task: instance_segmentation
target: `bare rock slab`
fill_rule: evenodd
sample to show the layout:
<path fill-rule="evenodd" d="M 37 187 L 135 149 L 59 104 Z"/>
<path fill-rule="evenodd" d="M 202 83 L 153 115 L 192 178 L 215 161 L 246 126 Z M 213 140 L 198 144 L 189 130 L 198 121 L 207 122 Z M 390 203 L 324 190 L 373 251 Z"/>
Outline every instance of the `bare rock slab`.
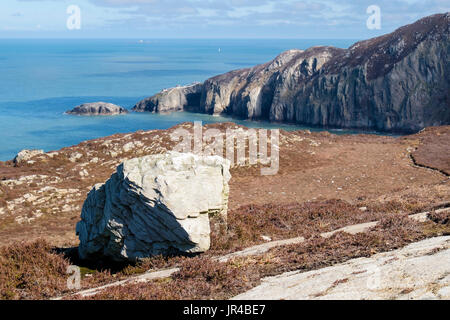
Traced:
<path fill-rule="evenodd" d="M 394 251 L 377 254 L 371 257 L 354 259 L 329 267 L 307 272 L 296 271 L 269 278 L 263 279 L 262 284 L 247 292 L 233 298 L 233 300 L 309 300 L 313 299 L 336 300 L 387 300 L 398 299 L 402 300 L 419 299 L 439 299 L 446 300 L 450 299 L 450 236 L 444 236 L 424 240 Z"/>
<path fill-rule="evenodd" d="M 210 215 L 218 215 L 226 219 L 229 189 L 228 182 L 231 177 L 229 172 L 230 161 L 217 156 L 201 156 L 171 152 L 166 154 L 147 156 L 126 161 L 119 166 L 116 171 L 106 183 L 97 185 L 90 191 L 82 209 L 81 220 L 77 225 L 76 230 L 80 240 L 79 254 L 82 259 L 95 259 L 106 257 L 116 261 L 134 260 L 160 254 L 167 254 L 175 251 L 189 253 L 205 252 L 210 246 Z"/>

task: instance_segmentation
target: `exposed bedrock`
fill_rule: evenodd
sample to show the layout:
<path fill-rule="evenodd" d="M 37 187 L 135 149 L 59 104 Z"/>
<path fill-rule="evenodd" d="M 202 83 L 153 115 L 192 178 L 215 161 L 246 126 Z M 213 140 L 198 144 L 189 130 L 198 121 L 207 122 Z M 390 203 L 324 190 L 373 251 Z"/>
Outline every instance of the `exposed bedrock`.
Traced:
<path fill-rule="evenodd" d="M 133 109 L 133 111 L 140 112 L 144 112 L 162 113 L 176 111 L 181 111 L 200 104 L 198 92 L 201 88 L 203 84 L 193 84 L 186 86 L 182 86 L 164 90 L 160 93 L 152 97 L 140 101 Z"/>

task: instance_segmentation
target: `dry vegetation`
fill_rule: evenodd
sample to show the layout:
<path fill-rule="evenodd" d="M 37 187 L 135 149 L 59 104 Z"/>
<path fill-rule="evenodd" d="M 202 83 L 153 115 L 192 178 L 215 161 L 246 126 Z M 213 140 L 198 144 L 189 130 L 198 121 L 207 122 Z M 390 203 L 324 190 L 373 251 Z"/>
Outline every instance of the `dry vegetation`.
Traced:
<path fill-rule="evenodd" d="M 438 171 L 415 166 L 411 158 L 411 152 L 418 152 L 428 145 L 426 152 L 433 151 L 433 160 L 447 163 L 450 146 L 446 141 L 450 127 L 429 128 L 418 135 L 397 138 L 369 135 L 339 136 L 324 132 L 313 133 L 306 131 L 280 132 L 280 170 L 276 176 L 261 176 L 259 167 L 246 165 L 234 167 L 231 172 L 229 207 L 233 210 L 245 205 L 265 205 L 269 203 L 287 204 L 340 199 L 358 206 L 383 204 L 393 201 L 412 207 L 431 206 L 449 202 L 450 189 L 448 179 Z M 172 131 L 181 126 L 192 131 L 192 124 L 186 123 L 167 130 L 140 131 L 132 134 L 120 134 L 84 142 L 78 145 L 36 156 L 16 166 L 12 161 L 0 162 L 0 241 L 3 245 L 25 240 L 44 238 L 56 246 L 77 246 L 77 239 L 74 232 L 85 196 L 95 183 L 104 183 L 123 160 L 145 155 L 166 152 L 176 144 L 169 138 Z M 223 131 L 232 128 L 244 128 L 230 123 L 206 125 L 204 129 L 213 128 Z"/>
<path fill-rule="evenodd" d="M 352 258 L 372 255 L 378 252 L 399 248 L 411 242 L 434 236 L 450 234 L 449 213 L 431 213 L 429 222 L 423 223 L 414 222 L 401 213 L 385 215 L 378 226 L 363 234 L 354 235 L 338 233 L 328 239 L 317 236 L 321 232 L 331 230 L 347 224 L 352 221 L 351 216 L 359 216 L 349 204 L 338 201 L 307 205 L 294 206 L 280 219 L 274 219 L 282 208 L 270 205 L 258 209 L 254 207 L 240 214 L 233 214 L 233 219 L 229 223 L 229 229 L 233 235 L 225 239 L 215 234 L 212 251 L 207 254 L 197 256 L 153 257 L 136 264 L 111 268 L 104 265 L 95 267 L 82 264 L 82 288 L 89 288 L 115 281 L 149 270 L 156 270 L 176 266 L 181 267 L 181 271 L 168 278 L 146 283 L 111 288 L 93 297 L 97 299 L 225 299 L 245 291 L 259 284 L 261 278 L 294 270 L 311 270 L 345 261 Z M 43 299 L 74 292 L 67 289 L 66 283 L 68 276 L 65 271 L 70 264 L 81 264 L 73 254 L 52 248 L 47 242 L 40 240 L 32 243 L 22 243 L 2 248 L 0 252 L 0 298 L 5 299 Z M 260 225 L 257 234 L 270 234 L 273 238 L 296 235 L 307 236 L 307 242 L 272 249 L 264 255 L 255 257 L 235 258 L 225 263 L 219 263 L 213 259 L 220 253 L 232 251 L 231 248 L 246 247 L 261 241 L 253 232 L 255 223 Z M 367 216 L 368 220 L 380 215 L 369 211 Z M 304 222 L 308 221 L 308 226 L 297 223 L 296 218 Z M 354 222 L 365 221 L 359 217 Z"/>
<path fill-rule="evenodd" d="M 344 233 L 338 233 L 328 239 L 317 236 L 313 236 L 304 243 L 282 247 L 274 248 L 264 255 L 255 257 L 235 258 L 223 264 L 202 256 L 184 260 L 181 266 L 181 270 L 168 278 L 145 283 L 113 287 L 87 299 L 228 299 L 252 288 L 259 284 L 262 278 L 279 274 L 289 271 L 298 270 L 308 271 L 340 263 L 353 258 L 369 256 L 376 253 L 400 248 L 412 242 L 441 233 L 430 232 L 430 225 L 413 222 L 405 217 L 391 216 L 383 219 L 380 225 L 363 234 L 352 235 Z M 450 226 L 446 224 L 446 234 L 450 234 Z M 76 299 L 81 297 L 71 297 Z"/>
<path fill-rule="evenodd" d="M 386 212 L 392 213 L 414 213 L 425 209 L 424 207 L 392 201 L 376 205 L 369 205 L 360 207 L 341 200 L 331 199 L 333 200 L 307 202 L 305 203 L 249 205 L 231 211 L 228 215 L 228 232 L 220 232 L 216 229 L 212 236 L 212 252 L 216 254 L 239 250 L 254 245 L 264 242 L 263 237 L 268 237 L 272 240 L 278 240 L 292 238 L 301 236 L 307 238 L 318 234 L 335 230 L 350 225 L 379 220 L 386 215 Z"/>
<path fill-rule="evenodd" d="M 433 128 L 429 128 L 423 132 L 416 135 L 421 141 L 420 145 L 412 155 L 414 160 L 418 165 L 439 170 L 445 174 L 450 175 L 450 158 L 449 154 L 450 142 L 450 135 L 448 131 L 445 127 L 437 127 Z"/>
<path fill-rule="evenodd" d="M 227 298 L 257 285 L 262 277 L 296 269 L 309 270 L 405 245 L 410 242 L 441 234 L 449 234 L 449 215 L 430 213 L 430 222 L 421 225 L 398 217 L 403 215 L 448 206 L 450 202 L 450 188 L 448 176 L 450 145 L 448 141 L 450 126 L 428 129 L 416 135 L 397 138 L 365 135 L 349 136 L 338 136 L 327 133 L 311 133 L 307 131 L 280 132 L 280 172 L 274 176 L 261 176 L 258 166 L 243 165 L 232 169 L 227 230 L 217 230 L 213 222 L 212 249 L 205 254 L 195 257 L 153 257 L 134 265 L 85 264 L 77 259 L 76 250 L 56 249 L 78 246 L 78 241 L 74 232 L 86 194 L 94 184 L 106 181 L 121 161 L 138 156 L 165 152 L 171 148 L 170 134 L 173 129 L 122 134 L 84 142 L 76 146 L 34 157 L 31 162 L 14 165 L 12 161 L 0 163 L 0 299 L 43 299 L 71 292 L 66 289 L 66 268 L 70 263 L 82 266 L 82 289 L 89 288 L 119 280 L 142 272 L 181 265 L 182 270 L 170 278 L 143 284 L 113 288 L 93 298 L 207 299 Z M 223 264 L 213 261 L 213 257 L 265 242 L 264 237 L 276 240 L 302 236 L 308 240 L 303 244 L 274 249 L 260 257 L 237 258 Z M 340 233 L 329 239 L 319 238 L 320 233 L 335 230 L 344 226 L 381 219 L 384 223 L 367 233 L 354 236 Z M 207 125 L 222 130 L 236 126 L 230 123 Z M 181 124 L 188 129 L 193 129 L 191 124 Z"/>
<path fill-rule="evenodd" d="M 0 248 L 0 297 L 3 299 L 30 299 L 38 297 L 45 298 L 49 298 L 62 291 L 66 288 L 65 272 L 70 262 L 63 257 L 52 252 L 51 246 L 46 242 L 41 240 L 31 243 L 18 243 L 9 247 Z"/>

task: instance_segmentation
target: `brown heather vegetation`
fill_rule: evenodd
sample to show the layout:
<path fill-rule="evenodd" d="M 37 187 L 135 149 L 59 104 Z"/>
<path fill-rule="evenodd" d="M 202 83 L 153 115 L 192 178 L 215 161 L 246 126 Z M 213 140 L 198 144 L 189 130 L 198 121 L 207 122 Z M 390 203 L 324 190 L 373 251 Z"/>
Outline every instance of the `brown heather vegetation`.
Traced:
<path fill-rule="evenodd" d="M 177 266 L 181 267 L 181 271 L 168 278 L 145 283 L 112 288 L 93 297 L 100 299 L 225 299 L 245 291 L 259 284 L 261 278 L 295 270 L 311 270 L 345 261 L 357 257 L 369 256 L 378 252 L 399 248 L 411 242 L 438 235 L 450 234 L 449 213 L 430 213 L 431 221 L 424 223 L 414 222 L 401 214 L 389 214 L 381 218 L 381 224 L 364 234 L 352 235 L 340 232 L 328 239 L 317 236 L 321 232 L 328 231 L 349 224 L 357 209 L 342 201 L 329 201 L 331 202 L 285 206 L 283 211 L 281 206 L 269 205 L 261 207 L 249 206 L 239 214 L 232 212 L 229 226 L 232 236 L 223 239 L 215 233 L 212 250 L 206 254 L 190 257 L 183 256 L 167 257 L 160 256 L 146 259 L 137 264 L 111 268 L 104 265 L 95 270 L 77 261 L 76 256 L 55 249 L 42 240 L 32 243 L 20 243 L 0 249 L 0 299 L 44 299 L 73 292 L 66 289 L 67 274 L 65 269 L 71 264 L 81 265 L 82 289 L 94 287 L 115 281 L 150 270 L 156 270 Z M 282 238 L 300 235 L 308 237 L 305 243 L 275 248 L 262 256 L 235 258 L 226 263 L 220 263 L 212 259 L 218 254 L 233 251 L 231 248 L 247 247 L 261 241 L 251 232 Z M 379 217 L 378 213 L 372 213 L 369 209 L 368 218 Z M 353 223 L 358 223 L 365 220 L 358 218 Z M 297 222 L 295 217 L 304 224 Z"/>
<path fill-rule="evenodd" d="M 439 170 L 443 173 L 450 175 L 450 136 L 449 132 L 443 127 L 436 127 L 434 128 L 429 128 L 422 133 L 417 134 L 421 141 L 420 145 L 412 155 L 416 163 L 416 164 Z"/>
<path fill-rule="evenodd" d="M 441 225 L 449 225 L 450 223 L 450 217 L 448 213 L 443 212 L 437 213 L 434 211 L 430 213 L 429 212 L 428 217 L 429 219 L 434 222 Z"/>
<path fill-rule="evenodd" d="M 340 263 L 353 258 L 370 256 L 376 253 L 400 248 L 408 244 L 440 233 L 430 232 L 429 223 L 417 223 L 403 216 L 392 215 L 384 218 L 378 226 L 365 233 L 354 235 L 340 232 L 327 239 L 317 236 L 312 237 L 303 243 L 275 248 L 262 256 L 235 258 L 225 263 L 220 263 L 209 258 L 202 256 L 186 259 L 181 265 L 181 270 L 168 278 L 145 283 L 127 285 L 110 288 L 85 299 L 202 299 L 227 299 L 244 292 L 260 284 L 262 278 L 296 270 L 308 271 Z M 446 231 L 450 235 L 450 228 L 447 224 Z M 72 295 L 72 299 L 81 298 Z"/>
<path fill-rule="evenodd" d="M 66 272 L 68 267 L 74 263 L 70 258 L 51 246 L 47 241 L 40 239 L 33 242 L 22 242 L 0 248 L 0 300 L 11 299 L 48 299 L 62 294 L 71 292 L 67 287 L 67 280 L 69 276 Z M 86 287 L 91 287 L 112 281 L 116 277 L 108 270 L 92 270 L 82 267 L 81 272 L 83 285 Z"/>
<path fill-rule="evenodd" d="M 254 245 L 264 242 L 262 236 L 269 237 L 273 240 L 278 240 L 303 236 L 302 237 L 308 238 L 314 235 L 335 230 L 350 225 L 379 220 L 387 212 L 412 212 L 402 204 L 394 201 L 381 205 L 369 207 L 363 213 L 357 205 L 352 205 L 345 201 L 333 199 L 334 200 L 308 202 L 301 204 L 296 203 L 284 204 L 247 205 L 228 213 L 228 232 L 221 232 L 213 229 L 212 238 L 212 251 L 216 254 L 239 250 Z"/>
<path fill-rule="evenodd" d="M 450 126 L 429 128 L 418 134 L 399 138 L 367 135 L 350 135 L 338 136 L 325 132 L 313 133 L 306 131 L 280 132 L 280 170 L 276 176 L 261 176 L 258 166 L 233 167 L 231 174 L 227 233 L 217 229 L 212 220 L 212 249 L 198 257 L 152 257 L 134 265 L 87 264 L 77 259 L 76 250 L 58 249 L 78 246 L 78 241 L 74 232 L 86 194 L 94 184 L 106 181 L 123 160 L 145 155 L 165 152 L 174 146 L 169 134 L 180 125 L 191 130 L 193 124 L 182 124 L 168 130 L 141 131 L 131 134 L 120 134 L 84 142 L 78 145 L 34 157 L 32 162 L 15 165 L 10 161 L 0 163 L 0 299 L 43 299 L 70 293 L 66 288 L 66 268 L 70 263 L 82 266 L 82 289 L 99 286 L 150 270 L 182 266 L 181 272 L 170 278 L 142 284 L 110 289 L 93 298 L 137 298 L 174 299 L 227 298 L 254 286 L 265 276 L 298 269 L 308 270 L 398 247 L 423 238 L 449 233 L 448 215 L 430 213 L 430 222 L 418 224 L 397 217 L 450 205 L 450 181 L 446 175 L 449 163 L 450 145 L 448 141 Z M 214 262 L 213 257 L 265 242 L 262 236 L 277 240 L 301 236 L 307 239 L 304 244 L 273 249 L 261 257 L 238 258 L 226 263 Z M 337 234 L 328 240 L 317 237 L 320 233 L 335 230 L 348 225 L 384 219 L 383 225 L 368 233 L 359 235 Z M 204 126 L 225 130 L 234 124 L 224 123 Z M 124 144 L 137 143 L 130 149 L 125 149 Z"/>
<path fill-rule="evenodd" d="M 64 290 L 66 286 L 65 274 L 70 262 L 63 257 L 54 253 L 48 243 L 43 240 L 39 240 L 32 243 L 19 243 L 6 247 L 0 248 L 0 299 L 30 299 L 38 297 L 45 298 L 49 298 Z"/>
<path fill-rule="evenodd" d="M 408 213 L 421 208 L 450 202 L 448 179 L 438 171 L 443 169 L 439 164 L 448 163 L 450 147 L 446 140 L 450 131 L 450 126 L 429 128 L 420 134 L 396 138 L 370 135 L 347 135 L 339 136 L 325 132 L 292 131 L 280 131 L 280 170 L 276 176 L 260 176 L 260 167 L 245 165 L 231 169 L 229 208 L 235 210 L 243 206 L 256 205 L 263 206 L 268 203 L 287 204 L 341 199 L 356 206 L 383 206 L 390 202 L 402 203 Z M 181 126 L 191 131 L 193 124 L 186 123 L 167 130 L 140 131 L 130 134 L 120 134 L 84 142 L 78 145 L 33 157 L 32 161 L 15 165 L 12 161 L 0 162 L 0 244 L 5 245 L 20 241 L 44 238 L 56 246 L 75 246 L 79 243 L 74 232 L 86 194 L 94 184 L 105 182 L 123 160 L 145 155 L 165 152 L 173 148 L 174 143 L 170 139 L 170 132 Z M 432 170 L 414 165 L 410 152 L 432 153 L 437 166 L 427 165 L 438 170 Z M 212 128 L 223 130 L 239 127 L 231 123 L 205 125 L 203 129 Z M 123 147 L 130 144 L 135 145 L 129 149 Z"/>

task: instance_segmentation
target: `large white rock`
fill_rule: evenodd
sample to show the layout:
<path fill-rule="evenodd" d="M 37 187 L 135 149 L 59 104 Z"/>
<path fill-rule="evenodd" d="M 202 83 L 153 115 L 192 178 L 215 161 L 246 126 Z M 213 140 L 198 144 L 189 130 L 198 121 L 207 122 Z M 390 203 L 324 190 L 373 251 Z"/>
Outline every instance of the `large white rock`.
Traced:
<path fill-rule="evenodd" d="M 14 163 L 18 164 L 29 160 L 35 156 L 38 155 L 42 154 L 45 152 L 42 150 L 33 150 L 23 149 L 25 150 L 21 150 L 15 157 L 13 161 Z"/>
<path fill-rule="evenodd" d="M 217 156 L 204 157 L 195 155 L 172 152 L 166 154 L 147 156 L 126 161 L 117 168 L 117 172 L 103 185 L 96 185 L 88 195 L 82 209 L 81 220 L 77 225 L 76 230 L 80 240 L 79 253 L 82 259 L 92 259 L 107 257 L 117 261 L 133 260 L 159 254 L 165 254 L 175 251 L 190 253 L 203 252 L 210 248 L 210 232 L 209 215 L 216 214 L 226 219 L 229 189 L 228 184 L 230 177 L 229 169 L 230 161 Z"/>

